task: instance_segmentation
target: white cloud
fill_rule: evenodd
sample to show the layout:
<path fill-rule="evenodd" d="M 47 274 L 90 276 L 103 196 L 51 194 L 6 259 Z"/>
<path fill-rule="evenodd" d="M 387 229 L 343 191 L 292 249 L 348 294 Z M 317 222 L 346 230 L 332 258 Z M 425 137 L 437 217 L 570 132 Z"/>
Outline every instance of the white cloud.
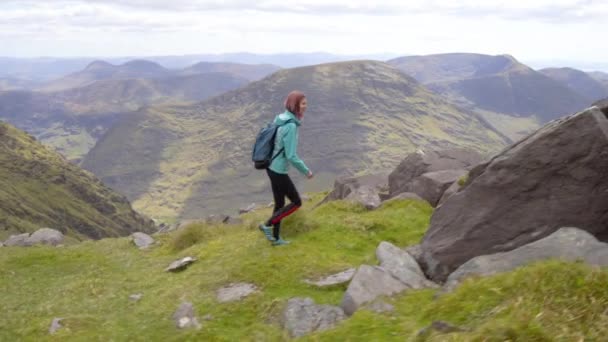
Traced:
<path fill-rule="evenodd" d="M 322 51 L 348 54 L 393 52 L 407 54 L 420 54 L 461 51 L 495 54 L 509 53 L 521 59 L 569 59 L 608 60 L 608 49 L 598 50 L 607 28 L 603 17 L 608 16 L 608 2 L 587 0 L 529 0 L 525 1 L 473 0 L 446 1 L 432 0 L 393 0 L 378 2 L 347 0 L 294 0 L 289 2 L 274 0 L 209 0 L 205 1 L 167 0 L 33 0 L 19 1 L 9 0 L 0 3 L 0 55 L 133 55 L 205 53 L 247 51 L 260 53 Z"/>

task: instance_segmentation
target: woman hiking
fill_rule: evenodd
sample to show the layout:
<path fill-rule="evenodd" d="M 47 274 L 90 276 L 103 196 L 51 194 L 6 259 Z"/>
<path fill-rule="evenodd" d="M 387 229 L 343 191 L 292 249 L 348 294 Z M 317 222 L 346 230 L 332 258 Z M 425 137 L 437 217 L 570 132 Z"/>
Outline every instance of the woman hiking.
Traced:
<path fill-rule="evenodd" d="M 275 124 L 280 126 L 276 133 L 274 150 L 272 155 L 276 156 L 266 171 L 270 179 L 274 200 L 274 210 L 272 216 L 265 222 L 260 224 L 259 228 L 274 247 L 290 243 L 280 237 L 280 230 L 281 220 L 288 216 L 301 207 L 302 203 L 298 192 L 288 174 L 289 164 L 293 165 L 299 172 L 311 179 L 313 174 L 297 154 L 298 130 L 307 107 L 307 101 L 305 95 L 298 91 L 292 91 L 287 97 L 285 104 L 286 111 L 276 116 L 274 120 Z M 285 197 L 289 198 L 291 203 L 285 206 Z"/>

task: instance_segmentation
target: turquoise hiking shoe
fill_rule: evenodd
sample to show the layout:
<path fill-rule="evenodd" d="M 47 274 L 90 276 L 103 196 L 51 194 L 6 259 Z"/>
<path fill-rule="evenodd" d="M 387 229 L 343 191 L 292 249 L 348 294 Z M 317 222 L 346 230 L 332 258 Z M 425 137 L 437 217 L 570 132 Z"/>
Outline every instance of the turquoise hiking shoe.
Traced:
<path fill-rule="evenodd" d="M 284 240 L 283 239 L 279 237 L 279 239 L 272 242 L 272 246 L 279 246 L 286 245 L 290 244 L 290 241 Z"/>
<path fill-rule="evenodd" d="M 277 240 L 273 237 L 271 227 L 266 227 L 262 222 L 258 227 L 260 230 L 265 236 L 268 241 L 272 241 L 273 242 Z"/>

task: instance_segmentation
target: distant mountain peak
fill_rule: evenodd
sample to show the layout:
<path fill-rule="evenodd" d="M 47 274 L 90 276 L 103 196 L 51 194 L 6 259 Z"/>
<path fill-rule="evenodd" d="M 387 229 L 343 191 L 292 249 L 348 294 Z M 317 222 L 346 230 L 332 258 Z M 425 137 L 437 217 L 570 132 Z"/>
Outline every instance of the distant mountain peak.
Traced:
<path fill-rule="evenodd" d="M 97 60 L 92 62 L 86 66 L 85 70 L 89 70 L 102 69 L 115 67 L 115 66 L 105 61 L 101 60 Z"/>

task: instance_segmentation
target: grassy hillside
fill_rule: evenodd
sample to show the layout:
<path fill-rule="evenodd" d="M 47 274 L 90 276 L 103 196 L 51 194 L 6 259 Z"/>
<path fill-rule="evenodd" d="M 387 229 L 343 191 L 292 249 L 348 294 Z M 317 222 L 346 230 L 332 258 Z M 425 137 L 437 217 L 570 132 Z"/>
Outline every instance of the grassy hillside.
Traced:
<path fill-rule="evenodd" d="M 282 341 L 290 339 L 277 323 L 285 304 L 292 297 L 311 297 L 318 303 L 336 305 L 340 303 L 345 287 L 339 286 L 320 290 L 301 282 L 307 278 L 317 278 L 363 264 L 376 264 L 375 249 L 380 241 L 389 241 L 402 247 L 418 243 L 428 224 L 432 208 L 421 202 L 406 200 L 385 204 L 379 211 L 367 212 L 358 206 L 336 201 L 311 211 L 312 203 L 284 222 L 285 237 L 293 242 L 288 247 L 272 248 L 253 225 L 270 213 L 264 211 L 248 215 L 246 224 L 239 226 L 215 226 L 193 225 L 182 231 L 156 237 L 160 244 L 148 251 L 139 251 L 125 238 L 86 242 L 62 248 L 39 247 L 21 248 L 5 247 L 0 254 L 0 286 L 7 295 L 0 297 L 0 306 L 11 314 L 0 316 L 0 340 L 63 341 L 115 340 L 144 341 Z M 417 341 L 560 341 L 601 340 L 607 335 L 608 272 L 579 264 L 548 261 L 488 278 L 468 280 L 452 294 L 440 294 L 435 290 L 412 291 L 386 300 L 395 306 L 395 312 L 382 314 L 361 310 L 331 330 L 304 337 L 303 341 L 416 341 L 416 332 L 436 320 L 442 320 L 467 328 L 469 332 L 432 336 Z M 260 289 L 257 293 L 239 302 L 220 304 L 215 298 L 216 290 L 232 282 L 251 282 Z M 203 326 L 200 330 L 178 330 L 170 317 L 182 301 L 192 301 Z M 194 256 L 199 260 L 182 273 L 172 274 L 162 271 L 170 262 L 182 256 Z M 61 328 L 54 336 L 47 333 L 54 317 L 63 318 Z M 130 301 L 128 296 L 137 293 L 144 295 L 139 302 Z M 313 203 L 323 198 L 313 195 Z M 208 314 L 211 320 L 202 320 Z"/>
<path fill-rule="evenodd" d="M 0 236 L 2 240 L 12 234 L 20 232 L 31 232 L 43 227 L 54 228 L 76 238 L 88 237 L 97 238 L 112 236 L 123 236 L 135 231 L 153 231 L 154 223 L 134 212 L 126 198 L 109 189 L 91 174 L 70 163 L 59 154 L 40 144 L 32 137 L 8 124 L 0 122 Z"/>
<path fill-rule="evenodd" d="M 588 98 L 592 102 L 602 99 L 608 96 L 608 86 L 597 80 L 590 75 L 582 71 L 570 68 L 546 68 L 538 71 L 565 85 L 572 90 Z"/>
<path fill-rule="evenodd" d="M 124 192 L 134 203 L 135 207 L 153 215 L 195 217 L 255 201 L 268 201 L 270 197 L 265 173 L 253 169 L 250 160 L 251 146 L 257 131 L 283 109 L 283 100 L 290 90 L 299 89 L 308 95 L 309 108 L 300 131 L 300 154 L 317 175 L 308 190 L 328 188 L 338 174 L 356 174 L 360 172 L 390 171 L 409 153 L 419 147 L 430 148 L 453 146 L 465 146 L 485 152 L 499 150 L 506 140 L 475 115 L 457 108 L 426 90 L 414 80 L 385 63 L 368 61 L 356 61 L 282 70 L 260 81 L 192 106 L 171 106 L 147 108 L 114 128 L 90 151 L 82 165 L 92 171 L 111 186 Z"/>
<path fill-rule="evenodd" d="M 85 155 L 96 142 L 118 118 L 145 105 L 167 102 L 199 101 L 242 86 L 249 81 L 224 73 L 209 73 L 161 78 L 141 79 L 110 79 L 95 82 L 89 85 L 78 88 L 48 93 L 22 91 L 0 92 L 0 117 L 38 137 L 41 141 L 55 148 L 70 159 L 77 160 Z"/>
<path fill-rule="evenodd" d="M 441 54 L 437 55 L 402 57 L 389 62 L 408 74 L 413 76 L 434 91 L 469 106 L 482 110 L 515 117 L 534 117 L 542 123 L 580 110 L 589 105 L 591 100 L 557 81 L 524 65 L 508 55 L 492 56 L 473 54 Z"/>

